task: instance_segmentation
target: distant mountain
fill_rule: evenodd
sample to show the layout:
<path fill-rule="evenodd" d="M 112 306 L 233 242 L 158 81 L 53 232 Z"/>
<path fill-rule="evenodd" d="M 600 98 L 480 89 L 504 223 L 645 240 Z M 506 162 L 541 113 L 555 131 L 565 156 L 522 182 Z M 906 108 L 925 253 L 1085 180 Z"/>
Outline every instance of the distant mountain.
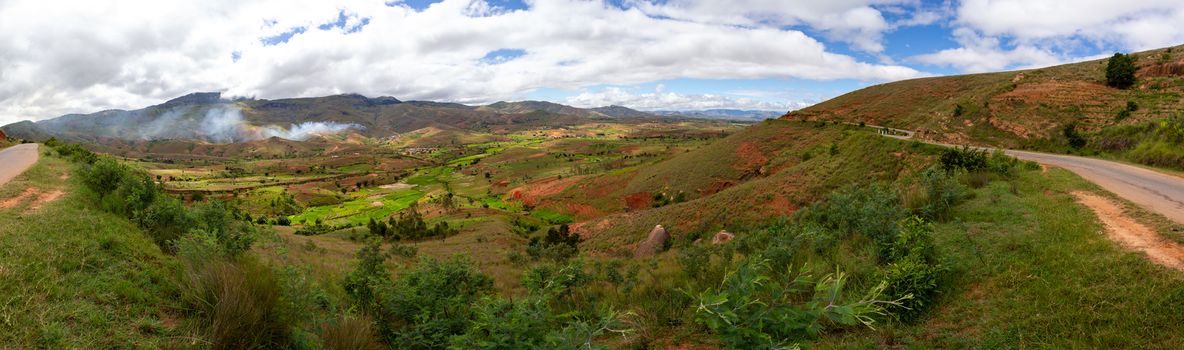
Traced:
<path fill-rule="evenodd" d="M 751 110 L 728 109 L 709 109 L 705 110 L 657 111 L 649 112 L 661 116 L 691 118 L 708 119 L 716 119 L 746 121 L 758 121 L 766 119 L 774 119 L 782 116 L 785 112 L 781 111 Z"/>
<path fill-rule="evenodd" d="M 531 101 L 509 102 L 500 101 L 489 105 L 476 107 L 477 111 L 490 111 L 503 114 L 518 114 L 539 111 L 556 114 L 569 115 L 583 117 L 606 117 L 607 115 L 592 110 L 579 108 L 545 101 Z"/>
<path fill-rule="evenodd" d="M 175 140 L 196 140 L 217 143 L 230 143 L 260 140 L 273 137 L 300 141 L 314 135 L 348 132 L 374 137 L 387 137 L 428 127 L 442 127 L 465 130 L 508 130 L 571 125 L 594 120 L 605 120 L 613 117 L 601 112 L 542 101 L 500 102 L 484 106 L 470 106 L 461 104 L 426 101 L 401 101 L 393 97 L 368 97 L 356 94 L 270 100 L 260 99 L 225 100 L 219 92 L 198 92 L 179 97 L 157 105 L 135 110 L 110 110 L 87 114 L 72 114 L 35 122 L 26 121 L 8 125 L 1 128 L 12 137 L 34 140 L 42 140 L 52 137 L 79 142 L 94 142 L 107 139 L 130 141 Z"/>
<path fill-rule="evenodd" d="M 590 110 L 615 118 L 639 118 L 654 117 L 654 114 L 643 112 L 626 107 L 615 105 L 592 108 Z"/>

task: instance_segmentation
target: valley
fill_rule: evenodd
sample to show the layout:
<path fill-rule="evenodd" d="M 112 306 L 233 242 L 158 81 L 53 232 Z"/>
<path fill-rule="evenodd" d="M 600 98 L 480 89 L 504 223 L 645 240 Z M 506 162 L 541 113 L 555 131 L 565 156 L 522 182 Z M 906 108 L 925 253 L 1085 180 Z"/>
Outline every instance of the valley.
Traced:
<path fill-rule="evenodd" d="M 717 349 L 868 348 L 1177 348 L 1184 346 L 1184 314 L 1174 311 L 1184 300 L 1184 226 L 1179 217 L 1181 127 L 1179 87 L 1172 48 L 1135 55 L 1140 85 L 1124 88 L 1105 86 L 1102 60 L 1014 72 L 926 78 L 870 86 L 790 113 L 740 111 L 644 112 L 618 106 L 582 108 L 537 100 L 473 105 L 345 94 L 285 99 L 225 98 L 218 93 L 194 93 L 136 110 L 110 110 L 6 125 L 0 188 L 0 348 L 369 349 Z"/>

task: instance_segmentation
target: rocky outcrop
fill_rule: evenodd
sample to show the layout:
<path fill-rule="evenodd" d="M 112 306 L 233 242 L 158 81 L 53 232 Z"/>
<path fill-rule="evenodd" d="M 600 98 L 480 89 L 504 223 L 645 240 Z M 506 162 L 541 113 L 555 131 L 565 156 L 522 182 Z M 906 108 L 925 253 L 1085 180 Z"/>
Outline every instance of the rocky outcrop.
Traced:
<path fill-rule="evenodd" d="M 661 251 L 666 242 L 670 237 L 669 233 L 664 229 L 662 225 L 656 225 L 647 238 L 647 239 L 639 243 L 635 251 L 635 258 L 645 258 L 654 256 Z"/>
<path fill-rule="evenodd" d="M 712 242 L 713 245 L 717 245 L 729 242 L 735 238 L 735 235 L 726 231 L 727 230 L 722 230 L 713 237 Z"/>

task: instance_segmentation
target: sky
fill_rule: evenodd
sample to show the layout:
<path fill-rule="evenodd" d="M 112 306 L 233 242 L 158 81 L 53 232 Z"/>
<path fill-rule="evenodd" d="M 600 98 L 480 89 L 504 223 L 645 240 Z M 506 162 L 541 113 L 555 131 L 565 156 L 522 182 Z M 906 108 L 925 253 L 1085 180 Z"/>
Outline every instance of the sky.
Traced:
<path fill-rule="evenodd" d="M 221 91 L 226 96 L 268 99 L 319 96 L 345 93 L 474 104 L 533 99 L 586 107 L 621 105 L 641 110 L 730 108 L 789 111 L 871 85 L 911 78 L 1047 66 L 1184 43 L 1184 0 L 967 0 L 959 1 L 859 0 L 800 1 L 792 0 L 267 0 L 140 1 L 0 0 L 0 124 L 112 109 L 137 109 L 195 91 Z"/>

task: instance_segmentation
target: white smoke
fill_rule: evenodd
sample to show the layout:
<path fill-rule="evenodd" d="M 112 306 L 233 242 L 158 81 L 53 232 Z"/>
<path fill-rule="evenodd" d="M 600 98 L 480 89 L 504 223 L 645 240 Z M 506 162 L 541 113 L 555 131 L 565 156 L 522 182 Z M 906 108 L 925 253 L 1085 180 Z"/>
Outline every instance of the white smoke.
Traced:
<path fill-rule="evenodd" d="M 351 129 L 363 129 L 362 125 L 331 122 L 307 122 L 296 124 L 292 124 L 286 129 L 276 125 L 260 126 L 247 124 L 238 108 L 216 108 L 208 111 L 197 127 L 198 138 L 215 143 L 229 143 L 253 141 L 274 137 L 290 140 L 303 141 L 314 136 L 336 134 Z"/>

